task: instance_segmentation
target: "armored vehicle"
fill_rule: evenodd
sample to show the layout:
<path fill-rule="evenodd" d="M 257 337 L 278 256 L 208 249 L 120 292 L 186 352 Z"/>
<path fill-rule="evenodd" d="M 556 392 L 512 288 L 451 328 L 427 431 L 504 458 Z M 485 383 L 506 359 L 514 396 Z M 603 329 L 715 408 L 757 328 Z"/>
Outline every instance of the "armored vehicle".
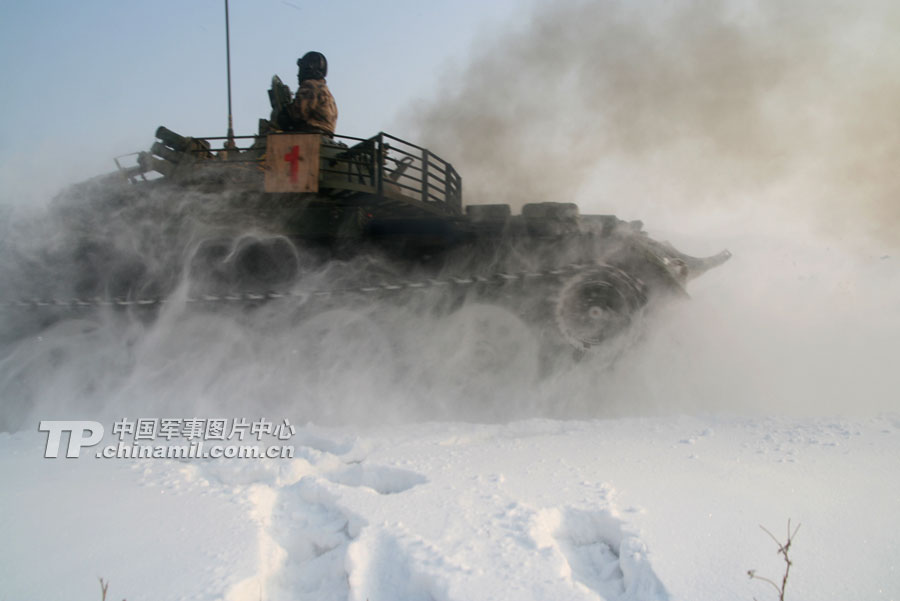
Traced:
<path fill-rule="evenodd" d="M 181 257 L 155 271 L 170 275 L 146 285 L 147 260 L 136 255 L 133 266 L 110 268 L 111 251 L 80 245 L 74 255 L 92 263 L 94 275 L 72 289 L 77 298 L 51 301 L 52 306 L 88 307 L 94 304 L 151 308 L 166 304 L 179 282 L 189 281 L 186 302 L 256 308 L 275 299 L 292 298 L 308 314 L 348 305 L 370 307 L 394 302 L 402 295 L 421 295 L 433 311 L 452 312 L 468 303 L 498 305 L 529 325 L 549 353 L 618 349 L 639 317 L 663 297 L 684 296 L 686 282 L 730 258 L 727 251 L 703 259 L 683 254 L 668 243 L 651 240 L 638 221 L 624 221 L 612 215 L 582 215 L 575 204 L 564 202 L 525 203 L 517 214 L 506 204 L 464 204 L 462 179 L 451 163 L 425 148 L 383 132 L 368 138 L 282 131 L 275 120 L 261 120 L 256 136 L 186 137 L 160 126 L 150 151 L 137 153 L 131 166 L 116 158 L 118 169 L 101 183 L 108 188 L 116 178 L 115 210 L 136 202 L 175 206 L 178 198 L 198 198 L 187 213 L 173 207 L 169 213 L 202 225 L 197 235 L 174 237 L 164 245 L 182 245 L 169 256 Z M 275 77 L 270 95 L 274 109 L 287 88 Z"/>
<path fill-rule="evenodd" d="M 226 235 L 201 241 L 194 250 L 190 266 L 204 298 L 238 298 L 258 301 L 287 294 L 339 303 L 341 293 L 365 292 L 385 303 L 393 293 L 443 286 L 451 307 L 470 299 L 502 305 L 533 326 L 540 338 L 552 347 L 569 346 L 580 352 L 603 346 L 626 333 L 638 315 L 663 296 L 684 295 L 686 282 L 729 259 L 728 250 L 704 259 L 685 255 L 669 244 L 650 239 L 638 221 L 623 221 L 612 215 L 582 215 L 575 204 L 563 202 L 524 203 L 518 215 L 507 204 L 463 204 L 462 179 L 451 163 L 425 148 L 383 132 L 369 138 L 279 131 L 271 121 L 261 120 L 258 135 L 232 139 L 185 137 L 160 126 L 150 151 L 137 154 L 137 165 L 119 168 L 130 183 L 145 188 L 162 187 L 232 195 L 232 211 L 215 216 Z M 349 260 L 355 257 L 371 258 L 365 271 L 354 275 L 356 286 L 326 289 L 304 287 L 304 273 L 328 262 Z M 241 235 L 252 224 L 253 236 Z M 275 78 L 273 91 L 283 84 Z"/>

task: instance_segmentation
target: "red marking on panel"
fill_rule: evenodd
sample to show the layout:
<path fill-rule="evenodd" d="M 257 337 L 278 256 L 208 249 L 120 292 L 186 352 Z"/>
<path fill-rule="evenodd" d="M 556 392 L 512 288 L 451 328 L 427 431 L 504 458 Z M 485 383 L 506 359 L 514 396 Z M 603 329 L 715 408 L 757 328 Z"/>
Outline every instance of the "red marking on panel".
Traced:
<path fill-rule="evenodd" d="M 290 180 L 295 183 L 298 182 L 299 164 L 299 145 L 295 145 L 291 147 L 291 151 L 284 155 L 284 160 L 290 163 Z"/>

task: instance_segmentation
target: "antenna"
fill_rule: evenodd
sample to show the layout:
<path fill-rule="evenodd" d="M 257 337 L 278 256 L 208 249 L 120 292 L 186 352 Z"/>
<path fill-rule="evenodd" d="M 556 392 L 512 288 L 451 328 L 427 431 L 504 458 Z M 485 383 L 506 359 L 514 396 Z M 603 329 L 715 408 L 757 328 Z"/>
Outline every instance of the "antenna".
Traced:
<path fill-rule="evenodd" d="M 228 108 L 228 126 L 226 148 L 235 148 L 233 127 L 232 110 L 231 80 L 230 57 L 230 40 L 229 17 L 228 0 L 225 1 L 226 45 L 227 76 Z"/>

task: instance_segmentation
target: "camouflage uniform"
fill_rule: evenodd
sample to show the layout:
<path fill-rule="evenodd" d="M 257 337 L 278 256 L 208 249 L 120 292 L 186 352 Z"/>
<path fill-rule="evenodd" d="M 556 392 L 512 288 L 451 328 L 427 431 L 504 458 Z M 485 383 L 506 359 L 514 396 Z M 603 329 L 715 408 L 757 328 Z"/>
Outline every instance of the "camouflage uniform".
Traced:
<path fill-rule="evenodd" d="M 306 79 L 300 83 L 293 102 L 288 108 L 293 125 L 292 129 L 299 131 L 320 131 L 325 133 L 334 134 L 338 114 L 335 101 L 326 84 L 325 79 Z"/>

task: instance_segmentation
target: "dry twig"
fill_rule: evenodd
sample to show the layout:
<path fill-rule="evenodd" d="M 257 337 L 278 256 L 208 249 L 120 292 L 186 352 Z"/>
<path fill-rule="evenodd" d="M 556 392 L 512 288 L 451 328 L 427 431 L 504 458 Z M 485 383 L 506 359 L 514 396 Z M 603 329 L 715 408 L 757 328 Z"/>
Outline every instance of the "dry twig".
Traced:
<path fill-rule="evenodd" d="M 792 562 L 789 556 L 789 551 L 793 541 L 800 527 L 800 523 L 792 531 L 790 518 L 787 524 L 787 530 L 786 541 L 782 543 L 767 529 L 760 525 L 760 528 L 769 535 L 778 547 L 777 553 L 783 557 L 785 562 L 785 570 L 780 585 L 769 578 L 757 575 L 755 570 L 748 570 L 748 574 L 750 578 L 760 580 L 769 584 L 775 589 L 778 594 L 778 601 L 784 601 L 786 586 Z"/>

